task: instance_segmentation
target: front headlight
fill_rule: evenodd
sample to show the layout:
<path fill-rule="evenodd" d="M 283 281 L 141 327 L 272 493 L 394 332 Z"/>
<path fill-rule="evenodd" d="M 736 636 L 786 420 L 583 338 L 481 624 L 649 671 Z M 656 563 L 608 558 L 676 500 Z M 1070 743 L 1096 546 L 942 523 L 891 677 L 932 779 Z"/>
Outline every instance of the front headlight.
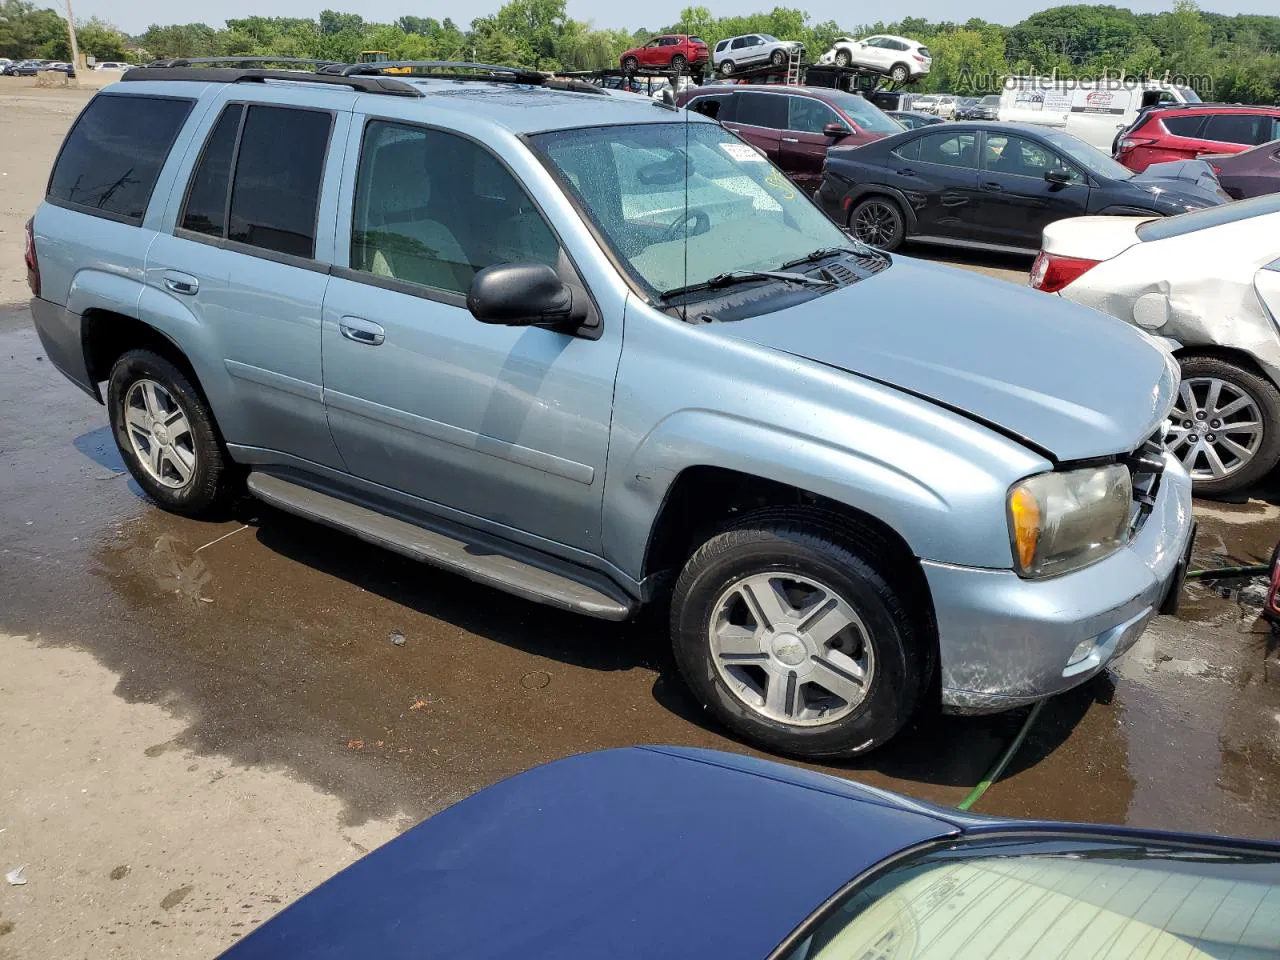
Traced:
<path fill-rule="evenodd" d="M 1132 498 L 1131 477 L 1126 466 L 1114 464 L 1034 476 L 1015 484 L 1008 494 L 1008 518 L 1015 568 L 1022 576 L 1036 578 L 1054 576 L 1084 567 L 1109 555 L 1124 544 L 1128 530 Z"/>

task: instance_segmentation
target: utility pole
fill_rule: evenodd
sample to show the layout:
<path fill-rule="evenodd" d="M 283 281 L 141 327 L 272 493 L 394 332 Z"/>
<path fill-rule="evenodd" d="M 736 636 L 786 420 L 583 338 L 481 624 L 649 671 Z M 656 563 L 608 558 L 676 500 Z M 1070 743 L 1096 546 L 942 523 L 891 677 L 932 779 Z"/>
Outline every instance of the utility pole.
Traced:
<path fill-rule="evenodd" d="M 72 59 L 72 66 L 78 75 L 83 65 L 80 62 L 77 39 L 71 0 L 66 0 L 68 28 L 69 32 L 70 47 Z"/>

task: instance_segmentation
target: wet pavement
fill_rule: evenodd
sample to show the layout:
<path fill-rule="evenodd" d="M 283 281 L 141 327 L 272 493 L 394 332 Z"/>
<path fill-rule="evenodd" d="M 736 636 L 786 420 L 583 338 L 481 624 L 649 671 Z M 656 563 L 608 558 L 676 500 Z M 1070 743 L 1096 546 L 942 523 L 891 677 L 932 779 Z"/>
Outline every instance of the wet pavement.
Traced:
<path fill-rule="evenodd" d="M 243 766 L 279 769 L 340 799 L 349 825 L 402 814 L 417 820 L 503 777 L 564 755 L 608 746 L 661 742 L 752 752 L 727 736 L 699 708 L 675 676 L 656 615 L 626 626 L 593 621 L 521 601 L 245 500 L 218 523 L 196 522 L 163 513 L 148 502 L 124 470 L 99 406 L 67 384 L 44 358 L 24 307 L 0 309 L 0 633 L 28 635 L 36 644 L 84 649 L 120 677 L 116 696 L 165 707 L 187 725 L 179 736 L 148 751 L 140 764 L 169 750 L 186 750 Z M 1083 688 L 1049 702 L 1009 773 L 979 802 L 979 812 L 1111 822 L 1274 837 L 1280 834 L 1280 664 L 1270 632 L 1256 617 L 1257 593 L 1201 582 L 1189 586 L 1180 619 L 1162 618 L 1126 658 Z M 921 717 L 887 748 L 830 772 L 944 803 L 957 803 L 980 778 L 1021 724 L 1023 713 L 981 718 Z M 1264 561 L 1280 534 L 1280 495 L 1268 500 L 1198 506 L 1201 532 L 1194 567 Z"/>

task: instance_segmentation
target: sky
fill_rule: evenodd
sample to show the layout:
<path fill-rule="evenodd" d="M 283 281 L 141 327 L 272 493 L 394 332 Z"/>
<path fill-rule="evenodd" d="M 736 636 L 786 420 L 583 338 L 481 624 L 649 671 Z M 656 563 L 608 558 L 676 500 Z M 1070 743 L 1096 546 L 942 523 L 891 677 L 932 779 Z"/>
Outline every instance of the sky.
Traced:
<path fill-rule="evenodd" d="M 170 0 L 72 0 L 77 21 L 94 15 L 113 23 L 129 34 L 140 34 L 152 23 L 204 22 L 219 27 L 225 19 L 252 15 L 314 17 L 324 8 L 360 13 L 368 21 L 389 22 L 404 14 L 452 18 L 463 27 L 477 16 L 495 11 L 503 0 L 436 0 L 430 3 L 416 3 L 412 0 L 242 0 L 191 0 L 177 5 Z M 807 10 L 814 22 L 830 19 L 849 27 L 879 19 L 894 20 L 913 15 L 935 21 L 945 20 L 962 21 L 976 16 L 994 22 L 1013 24 L 1033 12 L 1060 4 L 1035 0 L 1014 5 L 1005 0 L 972 0 L 960 6 L 952 0 L 901 0 L 881 9 L 874 4 L 852 6 L 843 0 L 736 0 L 730 3 L 706 3 L 713 15 L 724 16 L 770 9 L 775 5 L 794 6 Z M 596 27 L 656 28 L 674 21 L 682 8 L 695 0 L 651 0 L 638 4 L 620 4 L 613 0 L 568 0 L 568 13 L 572 18 L 592 22 Z M 1201 0 L 1201 9 L 1224 13 L 1275 13 L 1274 0 L 1253 0 L 1242 7 L 1239 0 Z M 1172 0 L 1136 0 L 1127 5 L 1136 12 L 1156 12 L 1172 8 Z M 66 0 L 45 0 L 60 7 Z"/>

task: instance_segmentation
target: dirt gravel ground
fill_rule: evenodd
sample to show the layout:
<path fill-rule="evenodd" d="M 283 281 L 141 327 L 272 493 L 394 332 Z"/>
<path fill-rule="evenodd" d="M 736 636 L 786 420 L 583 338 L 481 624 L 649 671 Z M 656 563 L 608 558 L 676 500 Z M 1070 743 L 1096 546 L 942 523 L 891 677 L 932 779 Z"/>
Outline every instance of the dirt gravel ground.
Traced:
<path fill-rule="evenodd" d="M 400 829 L 501 778 L 572 752 L 640 742 L 662 742 L 747 751 L 708 721 L 675 678 L 656 623 L 602 624 L 525 603 L 246 501 L 221 523 L 197 522 L 164 514 L 148 503 L 124 471 L 100 408 L 50 369 L 30 325 L 21 259 L 21 226 L 37 202 L 59 141 L 87 94 L 0 86 L 0 538 L 0 875 L 25 864 L 25 885 L 0 884 L 0 958 L 209 957 L 288 902 Z M 979 804 L 980 811 L 1265 836 L 1280 836 L 1280 667 L 1252 585 L 1189 586 L 1181 618 L 1162 618 L 1130 654 L 1093 682 L 1048 704 L 1012 769 Z M 831 772 L 944 803 L 955 803 L 977 782 L 1022 721 L 1015 715 L 963 719 L 925 715 L 888 748 Z M 1198 504 L 1201 531 L 1196 566 L 1263 560 L 1280 533 L 1280 498 L 1274 486 L 1239 504 Z M 1020 281 L 1026 265 L 966 257 L 967 266 Z"/>

